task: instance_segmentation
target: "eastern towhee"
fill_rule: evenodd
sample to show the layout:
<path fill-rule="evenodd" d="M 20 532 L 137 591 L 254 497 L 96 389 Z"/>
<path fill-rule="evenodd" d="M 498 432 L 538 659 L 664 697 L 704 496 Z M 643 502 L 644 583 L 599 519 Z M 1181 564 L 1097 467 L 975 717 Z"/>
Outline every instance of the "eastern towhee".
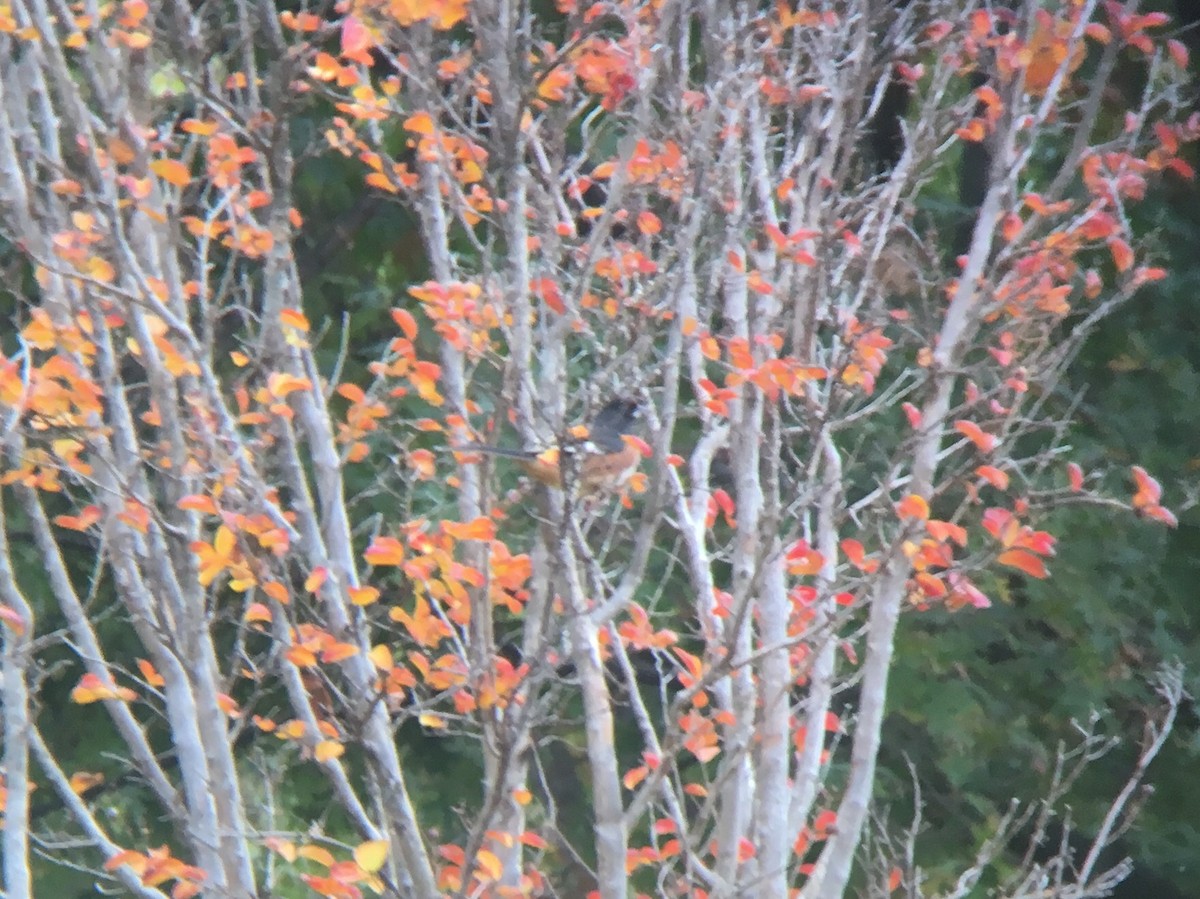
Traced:
<path fill-rule="evenodd" d="M 625 439 L 632 436 L 641 414 L 641 404 L 637 399 L 617 398 L 608 402 L 595 416 L 590 426 L 585 429 L 572 429 L 558 446 L 541 452 L 511 449 L 476 443 L 465 444 L 454 448 L 456 452 L 476 452 L 515 459 L 526 474 L 543 484 L 558 489 L 562 487 L 564 470 L 572 470 L 582 492 L 593 493 L 619 490 L 627 482 L 639 464 L 641 453 L 635 441 Z M 578 461 L 563 458 L 559 453 L 577 455 Z"/>

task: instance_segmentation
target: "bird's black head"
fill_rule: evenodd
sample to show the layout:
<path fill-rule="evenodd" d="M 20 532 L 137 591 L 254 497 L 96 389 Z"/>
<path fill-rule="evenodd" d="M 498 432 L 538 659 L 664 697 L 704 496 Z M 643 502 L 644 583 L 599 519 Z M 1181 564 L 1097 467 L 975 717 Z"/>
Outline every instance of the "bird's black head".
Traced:
<path fill-rule="evenodd" d="M 642 412 L 642 405 L 639 399 L 623 397 L 613 399 L 604 405 L 596 415 L 589 430 L 589 439 L 598 444 L 614 444 L 610 449 L 619 449 L 623 444 L 620 438 L 635 431 Z"/>

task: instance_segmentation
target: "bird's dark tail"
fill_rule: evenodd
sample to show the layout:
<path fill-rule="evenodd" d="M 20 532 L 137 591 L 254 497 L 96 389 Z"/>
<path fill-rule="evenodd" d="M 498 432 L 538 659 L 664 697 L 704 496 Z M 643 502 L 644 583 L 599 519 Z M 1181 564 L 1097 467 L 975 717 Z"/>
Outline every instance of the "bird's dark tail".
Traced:
<path fill-rule="evenodd" d="M 470 443 L 452 447 L 453 452 L 474 452 L 509 458 L 529 460 L 537 458 L 538 454 L 531 451 L 493 446 L 484 444 Z"/>

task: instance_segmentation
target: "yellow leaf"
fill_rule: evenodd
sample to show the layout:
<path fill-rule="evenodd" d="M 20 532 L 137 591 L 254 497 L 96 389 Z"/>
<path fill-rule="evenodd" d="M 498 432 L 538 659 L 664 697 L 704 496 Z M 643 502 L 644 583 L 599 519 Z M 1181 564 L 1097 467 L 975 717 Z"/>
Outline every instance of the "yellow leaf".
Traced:
<path fill-rule="evenodd" d="M 185 186 L 191 182 L 191 175 L 187 167 L 177 160 L 171 159 L 159 159 L 151 162 L 149 167 L 156 175 L 165 181 L 179 187 Z"/>
<path fill-rule="evenodd" d="M 266 846 L 276 852 L 289 862 L 294 862 L 297 856 L 297 851 L 295 845 L 291 842 L 278 837 L 269 837 L 264 840 Z"/>
<path fill-rule="evenodd" d="M 422 713 L 419 717 L 419 722 L 422 726 L 433 729 L 443 729 L 447 727 L 447 723 L 445 719 L 438 715 L 431 713 Z"/>
<path fill-rule="evenodd" d="M 306 732 L 306 726 L 304 722 L 297 719 L 293 719 L 276 729 L 275 733 L 281 739 L 288 739 L 297 740 L 303 737 Z"/>
<path fill-rule="evenodd" d="M 89 258 L 85 268 L 87 274 L 96 280 L 106 283 L 111 283 L 115 277 L 115 270 L 111 263 L 104 259 L 98 256 Z"/>
<path fill-rule="evenodd" d="M 384 671 L 390 671 L 394 666 L 394 660 L 390 648 L 385 645 L 381 644 L 373 647 L 369 654 L 369 658 L 376 667 Z"/>
<path fill-rule="evenodd" d="M 498 881 L 503 873 L 503 867 L 498 857 L 490 851 L 481 849 L 477 854 L 476 859 L 479 870 L 486 875 L 489 880 L 494 881 Z"/>
<path fill-rule="evenodd" d="M 356 863 L 364 872 L 373 873 L 379 870 L 383 865 L 387 858 L 389 846 L 387 840 L 374 840 L 362 843 L 354 849 L 354 859 Z"/>
<path fill-rule="evenodd" d="M 341 757 L 345 751 L 345 747 L 339 742 L 331 740 L 326 740 L 318 743 L 315 748 L 314 753 L 315 757 L 318 762 L 326 762 Z"/>

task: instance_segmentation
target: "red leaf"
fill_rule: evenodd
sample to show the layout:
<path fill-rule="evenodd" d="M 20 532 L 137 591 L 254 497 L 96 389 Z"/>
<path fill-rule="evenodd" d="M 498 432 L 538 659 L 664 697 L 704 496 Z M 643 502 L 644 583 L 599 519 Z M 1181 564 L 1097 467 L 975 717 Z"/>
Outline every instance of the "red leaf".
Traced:
<path fill-rule="evenodd" d="M 1141 513 L 1145 518 L 1158 521 L 1172 528 L 1178 527 L 1178 521 L 1175 515 L 1167 509 L 1159 505 L 1155 505 L 1142 510 Z"/>
<path fill-rule="evenodd" d="M 867 559 L 863 545 L 857 540 L 848 538 L 841 541 L 840 548 L 852 565 L 864 572 L 871 573 L 878 569 L 878 561 Z"/>
<path fill-rule="evenodd" d="M 1131 471 L 1137 489 L 1132 501 L 1134 509 L 1143 509 L 1157 505 L 1161 497 L 1162 489 L 1158 481 L 1149 475 L 1144 468 L 1137 466 L 1132 466 Z"/>
<path fill-rule="evenodd" d="M 532 293 L 542 299 L 550 309 L 559 314 L 563 314 L 567 311 L 558 286 L 551 278 L 539 278 L 532 281 L 530 287 Z"/>
<path fill-rule="evenodd" d="M 1084 475 L 1081 467 L 1077 463 L 1071 462 L 1067 464 L 1067 470 L 1071 491 L 1077 493 L 1082 491 L 1084 482 Z"/>
<path fill-rule="evenodd" d="M 1167 42 L 1168 49 L 1173 61 L 1182 70 L 1187 70 L 1188 66 L 1188 48 L 1178 40 L 1172 39 Z"/>
<path fill-rule="evenodd" d="M 374 43 L 369 31 L 360 20 L 352 16 L 347 16 L 342 25 L 341 42 L 341 54 L 350 59 L 370 65 L 371 59 L 368 51 Z"/>

